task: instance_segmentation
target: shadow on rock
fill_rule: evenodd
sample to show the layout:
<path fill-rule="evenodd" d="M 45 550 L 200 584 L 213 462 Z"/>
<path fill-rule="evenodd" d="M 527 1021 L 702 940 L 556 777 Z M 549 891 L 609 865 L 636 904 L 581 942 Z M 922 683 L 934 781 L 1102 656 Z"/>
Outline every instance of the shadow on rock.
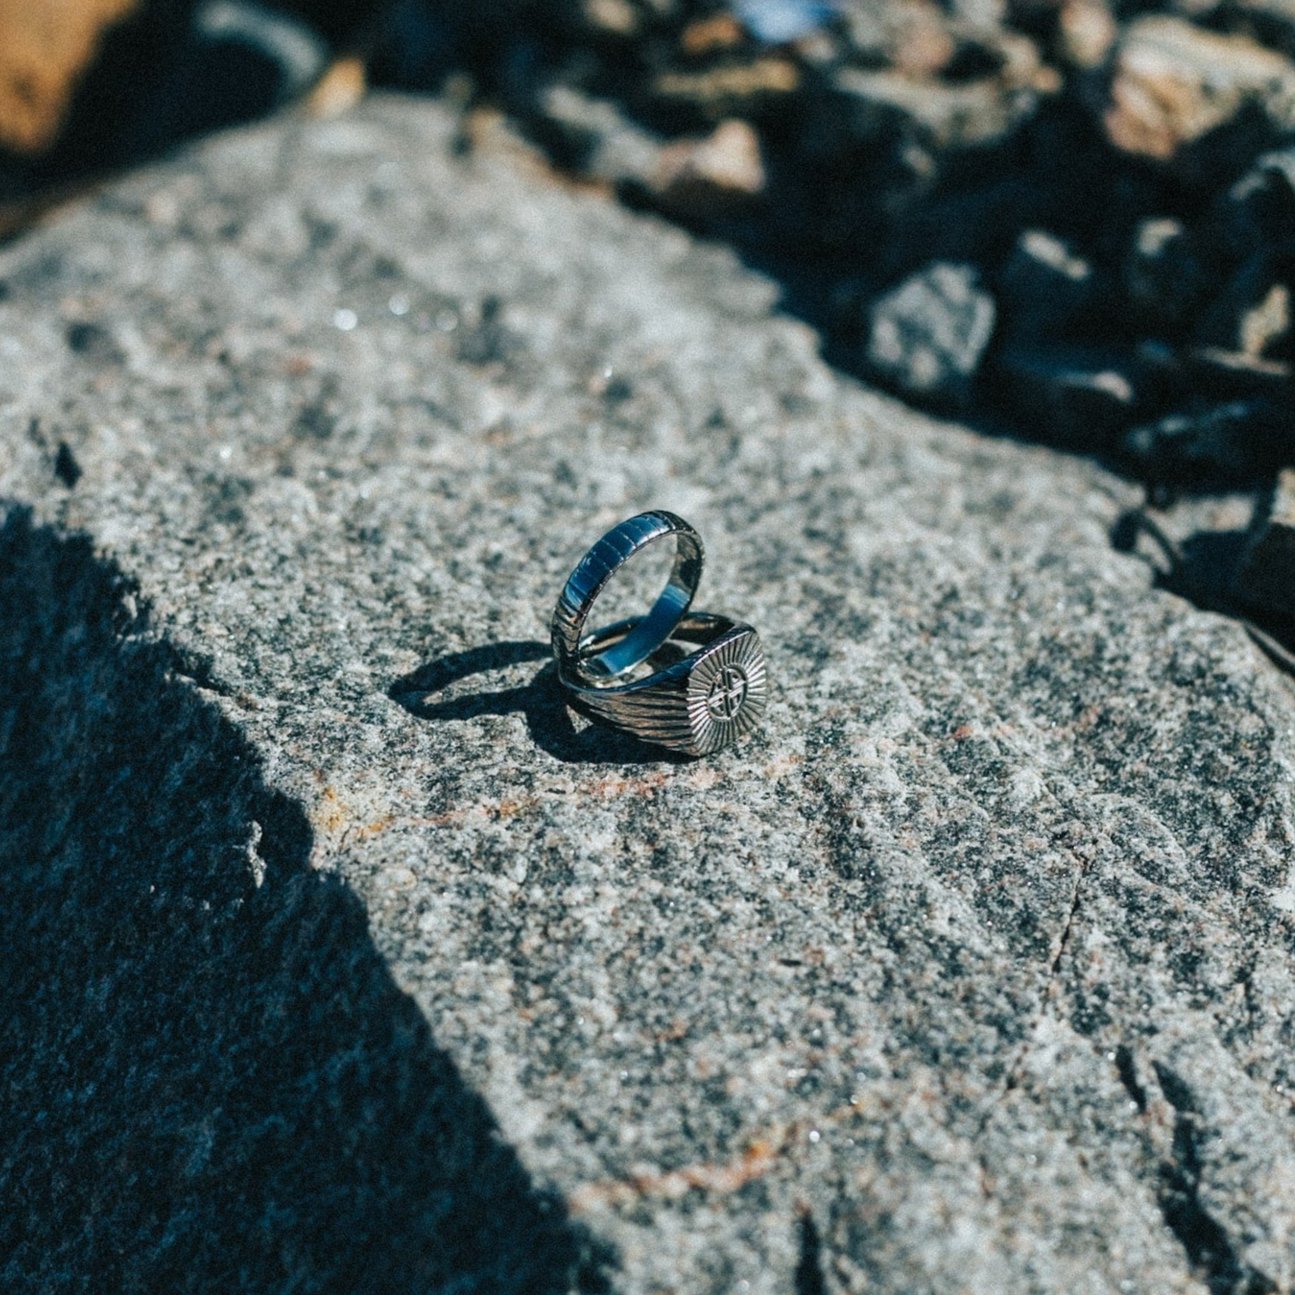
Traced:
<path fill-rule="evenodd" d="M 462 721 L 482 715 L 524 714 L 530 736 L 541 749 L 564 763 L 631 764 L 686 762 L 688 758 L 607 728 L 590 725 L 577 729 L 564 702 L 549 645 L 535 641 L 504 641 L 437 658 L 392 683 L 387 695 L 418 719 Z M 541 659 L 547 662 L 527 684 L 493 690 L 481 690 L 442 699 L 441 694 L 457 682 Z"/>
<path fill-rule="evenodd" d="M 0 1285 L 9 1291 L 103 1290 L 365 1292 L 554 1292 L 603 1290 L 609 1257 L 569 1220 L 560 1200 L 535 1188 L 488 1111 L 435 1043 L 422 1013 L 395 985 L 369 936 L 363 905 L 342 881 L 309 868 L 312 834 L 300 806 L 266 786 L 254 750 L 188 680 L 185 664 L 134 609 L 132 588 L 81 539 L 61 538 L 13 511 L 0 531 L 0 851 L 6 904 L 0 979 L 0 1059 L 7 1110 L 0 1137 Z"/>
<path fill-rule="evenodd" d="M 1182 597 L 1199 609 L 1239 619 L 1257 645 L 1281 668 L 1295 675 L 1295 619 L 1253 606 L 1244 596 L 1241 578 L 1243 561 L 1252 538 L 1245 530 L 1200 531 L 1179 543 L 1169 537 L 1143 509 L 1133 509 L 1120 516 L 1111 534 L 1112 545 L 1118 552 L 1135 553 L 1143 537 L 1150 540 L 1159 555 L 1159 562 L 1149 559 L 1153 569 L 1155 586 Z"/>

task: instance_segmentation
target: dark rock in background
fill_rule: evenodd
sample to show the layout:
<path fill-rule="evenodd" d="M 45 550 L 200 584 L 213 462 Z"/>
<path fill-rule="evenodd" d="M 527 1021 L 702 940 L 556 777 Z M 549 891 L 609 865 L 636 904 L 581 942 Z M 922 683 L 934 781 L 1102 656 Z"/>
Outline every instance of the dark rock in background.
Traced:
<path fill-rule="evenodd" d="M 908 396 L 950 408 L 966 407 L 971 401 L 976 377 L 994 331 L 997 310 L 992 296 L 981 288 L 975 267 L 940 262 L 903 282 L 873 303 L 869 316 L 866 357 L 870 372 Z"/>
<path fill-rule="evenodd" d="M 1063 448 L 1108 449 L 1119 434 L 1131 421 L 1140 407 L 1138 376 L 1118 352 L 1024 346 L 1004 348 L 994 359 L 991 377 L 998 400 L 1015 414 L 1027 436 Z"/>
<path fill-rule="evenodd" d="M 1259 360 L 1295 358 L 1295 309 L 1291 300 L 1295 292 L 1295 242 L 1284 255 L 1271 252 L 1258 253 L 1245 263 L 1223 290 L 1202 313 L 1196 332 L 1196 340 L 1201 345 Z"/>
<path fill-rule="evenodd" d="M 1295 470 L 1287 469 L 1280 473 L 1260 515 L 1256 520 L 1252 539 L 1246 550 L 1238 571 L 1238 597 L 1248 605 L 1295 622 Z"/>
<path fill-rule="evenodd" d="M 1195 249 L 1193 235 L 1182 221 L 1171 217 L 1148 217 L 1136 226 L 1122 268 L 1122 284 L 1135 319 L 1154 335 L 1180 337 L 1192 327 L 1197 307 L 1212 285 L 1203 255 Z"/>
<path fill-rule="evenodd" d="M 1099 285 L 1093 267 L 1062 240 L 1042 230 L 1027 230 L 1019 239 L 1000 276 L 998 299 L 1003 318 L 1002 333 L 1027 345 L 1081 335 L 1098 305 Z"/>
<path fill-rule="evenodd" d="M 1257 479 L 1289 461 L 1295 449 L 1295 420 L 1290 406 L 1259 397 L 1218 404 L 1202 403 L 1130 429 L 1122 440 L 1122 451 L 1139 467 L 1143 476 L 1150 482 L 1187 482 L 1202 485 L 1228 486 Z"/>

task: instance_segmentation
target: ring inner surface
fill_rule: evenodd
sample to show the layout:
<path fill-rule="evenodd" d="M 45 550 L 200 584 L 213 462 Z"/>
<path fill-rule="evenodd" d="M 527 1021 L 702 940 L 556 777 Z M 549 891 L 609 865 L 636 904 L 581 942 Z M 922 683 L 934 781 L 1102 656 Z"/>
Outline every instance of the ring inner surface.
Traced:
<path fill-rule="evenodd" d="M 601 686 L 618 685 L 638 681 L 657 671 L 664 669 L 693 654 L 697 649 L 736 627 L 737 623 L 728 617 L 704 612 L 690 612 L 681 617 L 667 638 L 655 647 L 647 656 L 613 680 L 601 680 Z M 586 637 L 584 641 L 590 653 L 604 651 L 620 643 L 641 624 L 640 618 L 635 617 L 601 627 Z M 600 686 L 592 680 L 586 680 L 586 684 Z"/>
<path fill-rule="evenodd" d="M 647 658 L 669 638 L 689 607 L 700 577 L 701 553 L 696 541 L 685 533 L 677 532 L 675 558 L 670 577 L 650 611 L 613 645 L 579 661 L 579 671 L 592 679 L 609 680 L 631 670 Z M 605 631 L 599 630 L 587 637 L 597 640 Z"/>

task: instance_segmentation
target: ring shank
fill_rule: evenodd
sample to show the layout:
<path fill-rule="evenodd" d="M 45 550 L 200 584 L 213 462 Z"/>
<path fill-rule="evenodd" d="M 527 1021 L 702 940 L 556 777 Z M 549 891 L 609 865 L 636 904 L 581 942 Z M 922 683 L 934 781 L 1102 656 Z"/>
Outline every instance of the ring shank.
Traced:
<path fill-rule="evenodd" d="M 667 641 L 689 609 L 701 576 L 704 555 L 699 534 L 678 516 L 662 510 L 644 513 L 618 525 L 599 540 L 572 573 L 557 604 L 552 621 L 553 648 L 564 674 L 574 674 L 589 682 L 609 681 L 633 669 Z M 613 642 L 603 647 L 602 630 L 588 636 L 584 630 L 589 614 L 611 577 L 642 548 L 670 534 L 676 538 L 676 551 L 670 577 L 648 614 L 635 621 L 618 623 L 621 628 L 633 624 Z"/>

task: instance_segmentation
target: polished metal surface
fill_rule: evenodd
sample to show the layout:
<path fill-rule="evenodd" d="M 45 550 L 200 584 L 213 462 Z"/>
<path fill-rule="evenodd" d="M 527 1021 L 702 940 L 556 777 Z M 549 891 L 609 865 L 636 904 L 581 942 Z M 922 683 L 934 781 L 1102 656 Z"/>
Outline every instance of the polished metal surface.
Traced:
<path fill-rule="evenodd" d="M 591 682 L 612 679 L 639 664 L 668 639 L 679 620 L 687 612 L 701 577 L 704 560 L 700 536 L 686 521 L 662 509 L 634 516 L 611 529 L 589 550 L 568 579 L 552 616 L 551 629 L 553 648 L 560 667 Z M 612 576 L 642 548 L 671 536 L 676 538 L 676 554 L 670 578 L 650 612 L 609 649 L 589 649 L 585 626 L 590 610 Z"/>
<path fill-rule="evenodd" d="M 755 728 L 765 708 L 768 679 L 762 646 L 754 628 L 720 615 L 693 613 L 682 619 L 668 645 L 700 643 L 696 651 L 661 667 L 644 678 L 598 686 L 558 670 L 570 703 L 589 717 L 663 747 L 692 755 L 705 755 L 721 749 Z M 611 640 L 600 637 L 591 647 L 606 647 Z"/>
<path fill-rule="evenodd" d="M 706 755 L 723 748 L 755 727 L 766 705 L 767 675 L 760 637 L 752 627 L 724 616 L 688 610 L 699 583 L 703 561 L 701 540 L 693 528 L 672 513 L 656 510 L 624 521 L 596 543 L 567 580 L 552 617 L 552 641 L 560 680 L 570 704 L 594 720 L 666 748 L 692 755 Z M 676 555 L 671 577 L 649 613 L 586 633 L 584 627 L 599 595 L 615 572 L 648 544 L 673 534 L 676 538 Z"/>

